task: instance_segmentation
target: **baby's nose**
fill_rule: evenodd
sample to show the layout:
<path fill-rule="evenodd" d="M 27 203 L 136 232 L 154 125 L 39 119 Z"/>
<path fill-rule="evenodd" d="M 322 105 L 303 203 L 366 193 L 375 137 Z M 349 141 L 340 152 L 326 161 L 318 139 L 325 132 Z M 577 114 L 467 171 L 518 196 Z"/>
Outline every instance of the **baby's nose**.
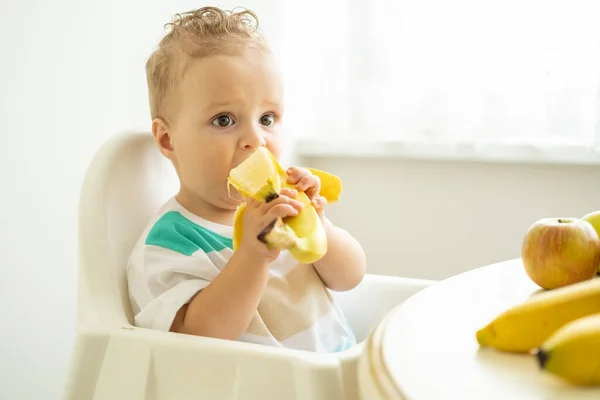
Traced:
<path fill-rule="evenodd" d="M 246 149 L 251 149 L 260 147 L 264 147 L 266 145 L 266 141 L 261 132 L 255 129 L 250 129 L 247 133 L 242 140 L 242 147 Z"/>

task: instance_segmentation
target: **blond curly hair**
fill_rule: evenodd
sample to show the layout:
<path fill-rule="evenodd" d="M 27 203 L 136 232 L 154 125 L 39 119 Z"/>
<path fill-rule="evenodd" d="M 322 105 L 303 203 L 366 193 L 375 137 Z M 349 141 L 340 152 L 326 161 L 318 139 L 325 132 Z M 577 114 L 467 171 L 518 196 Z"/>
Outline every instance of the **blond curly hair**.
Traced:
<path fill-rule="evenodd" d="M 258 18 L 254 12 L 244 9 L 240 11 L 227 11 L 214 7 L 205 7 L 180 14 L 176 14 L 171 22 L 167 23 L 165 27 L 168 31 L 159 43 L 158 47 L 149 58 L 146 64 L 146 70 L 151 118 L 166 118 L 169 100 L 183 77 L 190 60 L 214 54 L 238 54 L 244 50 L 253 47 L 269 51 L 269 47 L 258 26 Z"/>

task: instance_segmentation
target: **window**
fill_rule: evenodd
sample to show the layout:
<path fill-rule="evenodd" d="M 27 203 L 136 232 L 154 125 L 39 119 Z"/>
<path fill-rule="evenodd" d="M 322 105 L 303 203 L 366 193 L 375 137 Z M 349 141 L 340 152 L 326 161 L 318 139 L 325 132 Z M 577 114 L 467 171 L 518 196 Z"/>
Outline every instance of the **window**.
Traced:
<path fill-rule="evenodd" d="M 600 75 L 600 1 L 590 0 L 336 0 L 307 7 L 287 29 L 289 43 L 297 43 L 302 50 L 293 57 L 289 51 L 287 62 L 307 67 L 297 70 L 292 83 L 293 99 L 309 122 L 313 135 L 337 138 L 386 139 L 422 143 L 480 143 L 590 146 L 598 142 Z"/>

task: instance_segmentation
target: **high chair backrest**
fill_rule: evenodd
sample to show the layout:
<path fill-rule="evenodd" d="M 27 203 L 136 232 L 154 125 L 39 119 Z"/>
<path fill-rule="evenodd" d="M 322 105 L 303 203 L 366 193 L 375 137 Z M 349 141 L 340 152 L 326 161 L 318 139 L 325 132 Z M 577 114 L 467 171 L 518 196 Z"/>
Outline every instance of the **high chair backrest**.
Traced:
<path fill-rule="evenodd" d="M 175 193 L 178 187 L 178 181 L 172 164 L 158 151 L 151 133 L 121 133 L 107 140 L 95 155 L 86 173 L 80 194 L 79 213 L 79 269 L 78 300 L 78 325 L 87 324 L 117 325 L 132 324 L 133 319 L 126 282 L 125 271 L 130 252 L 151 217 L 166 200 Z"/>

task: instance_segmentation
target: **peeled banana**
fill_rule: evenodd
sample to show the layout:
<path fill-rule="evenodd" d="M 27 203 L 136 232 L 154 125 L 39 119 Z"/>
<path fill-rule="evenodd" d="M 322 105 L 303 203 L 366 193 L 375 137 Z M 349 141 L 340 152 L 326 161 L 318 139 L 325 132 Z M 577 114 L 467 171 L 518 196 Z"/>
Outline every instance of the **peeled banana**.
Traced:
<path fill-rule="evenodd" d="M 299 192 L 296 200 L 302 202 L 304 206 L 297 216 L 276 219 L 258 235 L 258 239 L 265 243 L 270 248 L 275 248 L 289 251 L 295 259 L 302 263 L 309 264 L 317 261 L 324 256 L 327 250 L 327 239 L 324 227 L 315 209 L 305 193 Z M 227 184 L 234 187 L 244 198 L 251 197 L 260 201 L 268 202 L 277 198 L 282 188 L 295 189 L 295 185 L 289 184 L 287 174 L 268 149 L 261 147 L 242 163 L 230 171 Z M 306 168 L 321 179 L 321 186 L 320 195 L 326 198 L 329 203 L 339 200 L 342 187 L 340 179 L 334 175 L 315 169 Z M 246 208 L 246 202 L 239 204 L 234 215 L 233 250 L 237 250 L 241 243 L 243 231 L 243 219 Z"/>
<path fill-rule="evenodd" d="M 600 313 L 577 319 L 563 326 L 547 339 L 536 353 L 540 368 L 556 375 L 573 384 L 582 385 L 595 385 L 600 384 Z"/>
<path fill-rule="evenodd" d="M 600 313 L 600 279 L 592 279 L 534 295 L 524 302 L 509 309 L 499 315 L 476 333 L 476 339 L 482 347 L 491 347 L 499 350 L 513 352 L 529 352 L 541 346 L 544 341 L 558 329 L 564 325 L 576 319 L 595 313 Z"/>

